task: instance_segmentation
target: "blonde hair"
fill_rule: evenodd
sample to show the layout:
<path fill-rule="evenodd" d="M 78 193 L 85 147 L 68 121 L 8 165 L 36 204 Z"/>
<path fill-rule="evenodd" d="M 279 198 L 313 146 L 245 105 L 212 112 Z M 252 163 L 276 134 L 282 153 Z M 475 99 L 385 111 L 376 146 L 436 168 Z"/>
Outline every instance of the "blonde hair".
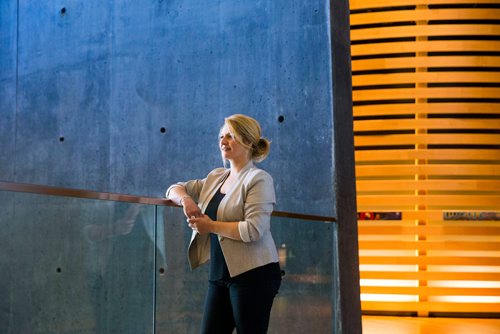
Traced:
<path fill-rule="evenodd" d="M 256 162 L 261 162 L 267 157 L 270 151 L 270 142 L 268 139 L 261 137 L 261 128 L 259 123 L 254 118 L 241 114 L 235 114 L 225 118 L 225 124 L 230 132 L 238 143 L 250 149 L 251 155 L 251 159 Z"/>

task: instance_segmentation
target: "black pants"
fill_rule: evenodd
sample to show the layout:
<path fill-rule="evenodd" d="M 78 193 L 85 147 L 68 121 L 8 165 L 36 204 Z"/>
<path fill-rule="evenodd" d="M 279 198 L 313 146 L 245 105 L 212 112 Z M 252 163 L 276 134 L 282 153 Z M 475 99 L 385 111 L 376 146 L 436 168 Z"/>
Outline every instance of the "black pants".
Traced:
<path fill-rule="evenodd" d="M 210 281 L 207 295 L 205 303 L 205 309 L 201 332 L 203 334 L 231 334 L 235 327 L 238 334 L 263 334 L 267 333 L 271 309 L 275 295 L 277 294 L 281 283 L 280 279 L 266 280 L 245 282 L 233 281 Z"/>

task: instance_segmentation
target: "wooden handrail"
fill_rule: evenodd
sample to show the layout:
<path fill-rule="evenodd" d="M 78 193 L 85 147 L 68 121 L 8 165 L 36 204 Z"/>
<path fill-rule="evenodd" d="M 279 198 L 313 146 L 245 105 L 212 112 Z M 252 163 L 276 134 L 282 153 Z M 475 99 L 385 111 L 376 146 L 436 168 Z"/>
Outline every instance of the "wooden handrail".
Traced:
<path fill-rule="evenodd" d="M 44 185 L 17 183 L 0 181 L 0 190 L 4 191 L 8 191 L 46 195 L 70 197 L 82 198 L 86 199 L 107 200 L 120 202 L 124 202 L 144 204 L 168 206 L 176 206 L 172 201 L 165 199 L 121 194 L 77 189 L 63 188 Z"/>
<path fill-rule="evenodd" d="M 170 200 L 159 198 L 114 193 L 93 191 L 87 190 L 55 187 L 51 186 L 32 184 L 19 183 L 0 181 L 0 191 L 7 191 L 45 195 L 72 197 L 88 199 L 104 200 L 122 202 L 175 207 L 179 207 Z M 314 215 L 288 212 L 282 211 L 273 211 L 272 216 L 306 220 L 329 222 L 336 222 L 336 217 Z"/>

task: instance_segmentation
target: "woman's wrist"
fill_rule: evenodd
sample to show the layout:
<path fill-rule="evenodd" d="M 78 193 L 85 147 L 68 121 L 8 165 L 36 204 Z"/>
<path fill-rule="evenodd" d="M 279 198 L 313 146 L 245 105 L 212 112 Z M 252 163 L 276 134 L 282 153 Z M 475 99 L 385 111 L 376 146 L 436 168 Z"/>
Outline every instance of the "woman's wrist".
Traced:
<path fill-rule="evenodd" d="M 189 195 L 186 195 L 182 196 L 179 202 L 180 205 L 183 206 L 184 206 L 184 203 L 186 199 L 191 198 Z"/>
<path fill-rule="evenodd" d="M 216 234 L 221 235 L 221 229 L 219 228 L 220 226 L 217 221 L 214 221 L 210 219 L 209 224 L 209 229 L 210 233 L 212 233 Z"/>

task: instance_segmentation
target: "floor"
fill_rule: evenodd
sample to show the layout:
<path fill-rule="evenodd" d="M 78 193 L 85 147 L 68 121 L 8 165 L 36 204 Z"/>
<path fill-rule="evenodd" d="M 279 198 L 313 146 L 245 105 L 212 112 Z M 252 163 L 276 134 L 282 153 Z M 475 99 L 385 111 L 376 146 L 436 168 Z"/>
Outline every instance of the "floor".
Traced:
<path fill-rule="evenodd" d="M 378 316 L 362 316 L 363 330 L 363 334 L 500 334 L 500 319 L 442 318 L 408 317 Z"/>

